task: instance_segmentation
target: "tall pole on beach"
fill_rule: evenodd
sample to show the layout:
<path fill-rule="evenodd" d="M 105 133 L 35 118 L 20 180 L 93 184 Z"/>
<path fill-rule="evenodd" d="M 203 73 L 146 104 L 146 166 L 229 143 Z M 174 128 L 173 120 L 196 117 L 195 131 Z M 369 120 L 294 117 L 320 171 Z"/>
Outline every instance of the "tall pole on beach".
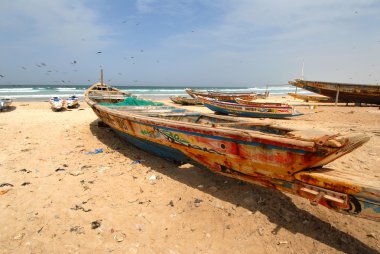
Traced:
<path fill-rule="evenodd" d="M 303 60 L 301 72 L 301 76 L 300 79 L 303 80 L 304 80 L 304 62 Z M 296 86 L 295 94 L 297 94 L 298 87 Z"/>
<path fill-rule="evenodd" d="M 100 76 L 100 80 L 102 86 L 103 84 L 103 70 L 101 66 L 101 70 L 99 71 L 101 71 Z"/>
<path fill-rule="evenodd" d="M 337 89 L 335 101 L 335 107 L 336 107 L 338 102 L 340 89 L 340 85 L 338 83 L 337 85 Z"/>

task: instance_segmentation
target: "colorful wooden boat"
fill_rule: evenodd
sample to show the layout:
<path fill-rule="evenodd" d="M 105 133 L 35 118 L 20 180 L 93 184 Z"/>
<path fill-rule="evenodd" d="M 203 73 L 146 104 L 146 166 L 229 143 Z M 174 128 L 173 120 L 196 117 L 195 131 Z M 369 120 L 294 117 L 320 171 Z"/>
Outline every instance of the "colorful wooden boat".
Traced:
<path fill-rule="evenodd" d="M 253 101 L 249 100 L 246 100 L 238 98 L 236 100 L 237 103 L 246 105 L 259 106 L 277 107 L 288 107 L 289 105 L 289 104 L 278 102 L 272 102 L 264 101 L 266 102 L 254 100 Z"/>
<path fill-rule="evenodd" d="M 307 102 L 313 101 L 314 102 L 334 102 L 334 99 L 326 96 L 310 95 L 301 94 L 297 93 L 288 93 L 288 95 L 296 99 L 299 99 L 304 101 Z"/>
<path fill-rule="evenodd" d="M 53 96 L 55 97 L 52 97 L 49 101 L 51 108 L 55 111 L 59 111 L 63 109 L 65 105 L 65 100 L 64 100 L 61 98 L 57 96 Z"/>
<path fill-rule="evenodd" d="M 297 79 L 294 81 L 289 81 L 289 83 L 297 87 L 319 94 L 330 97 L 331 98 L 336 99 L 340 102 L 347 102 L 375 104 L 380 105 L 380 85 L 349 84 L 343 83 L 324 82 L 316 81 L 308 81 Z"/>
<path fill-rule="evenodd" d="M 219 101 L 211 98 L 201 97 L 197 98 L 208 108 L 218 114 L 222 114 L 226 115 L 230 114 L 247 117 L 270 118 L 283 118 L 297 116 L 302 115 L 302 113 L 296 111 L 292 106 L 288 105 L 284 105 L 275 103 L 274 105 L 269 103 L 257 103 L 252 105 L 235 103 Z"/>
<path fill-rule="evenodd" d="M 196 98 L 199 96 L 211 98 L 221 101 L 234 102 L 236 98 L 239 98 L 248 100 L 252 100 L 257 98 L 257 94 L 254 92 L 229 92 L 207 91 L 194 90 L 192 89 L 186 88 L 185 90 L 192 98 Z"/>
<path fill-rule="evenodd" d="M 173 96 L 169 97 L 174 103 L 184 105 L 202 105 L 202 102 L 199 101 L 195 98 L 191 98 L 180 96 Z"/>
<path fill-rule="evenodd" d="M 66 100 L 67 107 L 70 108 L 78 107 L 79 105 L 79 98 L 77 96 L 73 95 L 69 97 Z"/>
<path fill-rule="evenodd" d="M 104 85 L 94 85 L 85 92 L 85 100 L 102 122 L 106 124 L 122 137 L 139 148 L 164 158 L 181 163 L 189 163 L 234 178 L 297 195 L 309 199 L 313 205 L 319 204 L 339 212 L 355 215 L 369 219 L 380 220 L 380 200 L 379 179 L 366 175 L 358 175 L 348 169 L 343 171 L 321 167 L 328 163 L 356 149 L 369 140 L 368 136 L 361 134 L 344 135 L 313 130 L 295 130 L 260 122 L 244 121 L 233 117 L 203 114 L 195 112 L 185 111 L 179 112 L 173 107 L 154 105 L 128 106 L 127 98 L 115 104 L 113 97 L 106 101 L 107 91 L 114 91 L 113 96 L 120 90 Z M 125 93 L 120 91 L 118 95 L 124 97 Z M 101 96 L 101 91 L 105 91 L 105 96 Z"/>

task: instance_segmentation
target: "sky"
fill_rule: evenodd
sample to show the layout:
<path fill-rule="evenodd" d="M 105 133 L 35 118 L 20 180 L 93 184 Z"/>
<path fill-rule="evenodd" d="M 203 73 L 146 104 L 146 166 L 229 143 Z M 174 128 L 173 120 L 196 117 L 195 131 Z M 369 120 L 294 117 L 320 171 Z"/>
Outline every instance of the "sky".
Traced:
<path fill-rule="evenodd" d="M 166 0 L 0 0 L 0 85 L 19 84 L 56 84 L 89 85 L 99 80 L 100 65 L 104 70 L 105 81 L 112 85 L 195 86 L 245 86 L 261 84 L 284 84 L 302 75 L 307 80 L 375 84 L 380 82 L 380 0 Z"/>

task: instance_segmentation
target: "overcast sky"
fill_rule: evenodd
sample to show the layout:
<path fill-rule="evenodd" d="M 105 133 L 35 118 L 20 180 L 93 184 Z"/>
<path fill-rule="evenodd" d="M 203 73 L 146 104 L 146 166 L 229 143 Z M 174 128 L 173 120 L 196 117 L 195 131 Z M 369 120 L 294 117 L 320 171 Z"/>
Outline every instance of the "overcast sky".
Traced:
<path fill-rule="evenodd" d="M 292 79 L 300 77 L 304 61 L 304 79 L 356 83 L 380 83 L 380 0 L 197 0 L 27 0 L 0 0 L 0 84 L 63 84 L 91 84 L 99 79 L 99 66 L 103 66 L 106 80 L 112 85 L 184 85 L 243 86 L 255 84 L 283 84 Z"/>

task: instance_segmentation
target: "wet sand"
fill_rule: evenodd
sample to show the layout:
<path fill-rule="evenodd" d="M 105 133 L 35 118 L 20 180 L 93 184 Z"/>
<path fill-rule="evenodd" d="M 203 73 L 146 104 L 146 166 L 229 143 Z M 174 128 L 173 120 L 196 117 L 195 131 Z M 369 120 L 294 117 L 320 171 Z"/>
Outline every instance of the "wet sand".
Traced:
<path fill-rule="evenodd" d="M 108 128 L 98 126 L 97 117 L 83 101 L 78 109 L 53 112 L 47 102 L 15 102 L 9 112 L 0 112 L 0 184 L 9 183 L 0 188 L 0 253 L 225 253 L 377 253 L 380 249 L 380 223 L 333 212 L 321 206 L 314 207 L 305 199 L 214 174 L 188 164 L 180 166 L 147 153 L 136 148 L 122 140 Z M 363 147 L 327 165 L 333 168 L 350 170 L 380 178 L 380 110 L 376 107 L 319 106 L 313 109 L 308 106 L 297 106 L 298 110 L 307 114 L 290 120 L 271 120 L 287 126 L 320 128 L 343 133 L 364 132 L 372 137 Z M 186 106 L 193 111 L 211 112 L 201 106 Z M 293 100 L 287 98 L 276 99 Z"/>

